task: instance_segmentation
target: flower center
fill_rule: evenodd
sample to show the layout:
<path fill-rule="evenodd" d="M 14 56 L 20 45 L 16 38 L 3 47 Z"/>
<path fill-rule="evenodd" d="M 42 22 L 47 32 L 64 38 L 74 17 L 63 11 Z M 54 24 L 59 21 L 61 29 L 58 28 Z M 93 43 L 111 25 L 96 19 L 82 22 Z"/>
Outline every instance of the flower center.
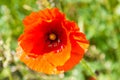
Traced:
<path fill-rule="evenodd" d="M 57 37 L 56 34 L 52 33 L 50 34 L 49 35 L 49 39 L 53 41 L 54 39 L 55 41 Z"/>

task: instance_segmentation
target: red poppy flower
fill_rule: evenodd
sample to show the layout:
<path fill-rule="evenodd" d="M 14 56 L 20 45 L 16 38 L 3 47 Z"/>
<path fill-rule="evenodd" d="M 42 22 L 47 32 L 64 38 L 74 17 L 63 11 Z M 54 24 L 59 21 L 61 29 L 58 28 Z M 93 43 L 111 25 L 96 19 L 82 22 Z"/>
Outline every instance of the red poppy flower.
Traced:
<path fill-rule="evenodd" d="M 19 46 L 17 49 L 17 53 L 19 56 L 21 61 L 22 61 L 30 68 L 36 71 L 41 72 L 48 74 L 56 74 L 69 70 L 79 63 L 79 62 L 82 58 L 86 49 L 87 49 L 89 43 L 88 42 L 85 37 L 85 35 L 81 32 L 79 32 L 79 28 L 76 24 L 76 23 L 72 21 L 66 20 L 65 15 L 58 10 L 57 8 L 52 8 L 54 9 L 48 9 L 42 10 L 38 12 L 33 12 L 23 20 L 24 26 L 25 26 L 24 33 L 18 38 Z"/>

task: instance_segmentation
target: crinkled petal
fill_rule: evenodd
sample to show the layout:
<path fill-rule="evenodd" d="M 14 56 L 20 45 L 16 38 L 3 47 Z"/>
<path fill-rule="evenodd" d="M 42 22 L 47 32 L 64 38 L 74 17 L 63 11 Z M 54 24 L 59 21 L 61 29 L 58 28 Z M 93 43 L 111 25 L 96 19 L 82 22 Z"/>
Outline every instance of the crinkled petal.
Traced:
<path fill-rule="evenodd" d="M 71 48 L 71 44 L 70 43 L 64 47 L 60 52 L 52 52 L 48 54 L 45 55 L 46 59 L 53 65 L 56 66 L 60 66 L 64 65 L 64 64 L 70 57 Z"/>
<path fill-rule="evenodd" d="M 27 66 L 33 70 L 40 72 L 42 72 L 48 74 L 57 74 L 62 72 L 58 71 L 57 71 L 55 66 L 54 66 L 50 63 L 49 62 L 46 58 L 46 57 L 40 55 L 36 57 L 38 58 L 34 58 L 27 55 L 28 53 L 23 52 L 22 48 L 20 47 L 18 48 L 17 49 L 17 54 L 20 58 L 20 60 L 24 62 Z"/>
<path fill-rule="evenodd" d="M 41 72 L 48 74 L 57 74 L 63 72 L 63 70 L 59 70 L 59 72 L 56 67 L 59 66 L 60 66 L 64 65 L 66 61 L 70 58 L 71 46 L 70 42 L 66 47 L 65 45 L 65 48 L 58 52 L 55 52 L 53 51 L 49 53 L 42 55 L 34 55 L 34 53 L 32 57 L 32 52 L 30 57 L 28 54 L 28 53 L 23 52 L 22 48 L 20 46 L 19 49 L 18 48 L 17 53 L 20 57 L 21 61 L 23 61 L 27 66 L 36 71 Z"/>
<path fill-rule="evenodd" d="M 62 70 L 66 71 L 71 69 L 72 68 L 77 64 L 78 64 L 80 60 L 81 60 L 84 55 L 85 50 L 88 48 L 89 44 L 87 43 L 89 43 L 86 39 L 84 34 L 79 32 L 77 32 L 73 34 L 72 33 L 70 37 L 72 46 L 71 56 L 69 60 L 62 66 L 57 67 L 58 70 Z"/>

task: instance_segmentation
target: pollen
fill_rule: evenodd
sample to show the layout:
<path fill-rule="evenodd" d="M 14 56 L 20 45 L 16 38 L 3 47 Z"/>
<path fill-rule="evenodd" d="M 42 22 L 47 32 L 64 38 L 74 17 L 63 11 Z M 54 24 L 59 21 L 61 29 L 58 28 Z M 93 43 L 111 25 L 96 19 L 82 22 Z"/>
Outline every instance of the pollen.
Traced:
<path fill-rule="evenodd" d="M 49 35 L 49 39 L 52 40 L 56 40 L 57 37 L 56 34 L 52 33 L 50 34 Z"/>

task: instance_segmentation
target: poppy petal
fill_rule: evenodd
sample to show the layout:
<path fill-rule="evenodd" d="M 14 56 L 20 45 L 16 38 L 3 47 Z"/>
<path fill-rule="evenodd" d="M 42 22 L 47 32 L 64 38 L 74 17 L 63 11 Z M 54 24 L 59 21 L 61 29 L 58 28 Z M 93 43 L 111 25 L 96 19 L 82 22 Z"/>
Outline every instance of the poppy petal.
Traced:
<path fill-rule="evenodd" d="M 89 41 L 87 40 L 86 39 L 85 35 L 83 33 L 79 32 L 74 32 L 73 34 L 72 32 L 74 40 L 78 42 L 77 43 L 85 50 L 87 49 L 89 45 Z"/>
<path fill-rule="evenodd" d="M 64 49 L 61 50 L 63 51 L 60 51 L 56 53 L 57 52 L 52 52 L 48 54 L 45 55 L 47 60 L 53 65 L 56 66 L 60 66 L 64 65 L 64 64 L 70 57 L 71 46 L 69 42 L 68 46 L 67 44 Z M 64 57 L 63 58 L 63 56 L 64 56 Z"/>
<path fill-rule="evenodd" d="M 84 51 L 78 44 L 73 44 L 76 46 L 72 47 L 71 56 L 69 60 L 62 66 L 58 66 L 57 69 L 61 71 L 62 70 L 67 71 L 74 67 L 74 65 L 78 64 L 79 62 L 82 58 L 84 54 L 83 55 Z"/>
<path fill-rule="evenodd" d="M 74 65 L 78 64 L 79 62 L 82 58 L 84 54 L 85 50 L 86 49 L 87 49 L 89 45 L 87 44 L 89 43 L 86 39 L 84 34 L 79 32 L 75 32 L 77 33 L 71 34 L 70 39 L 71 37 L 71 43 L 72 47 L 71 56 L 69 60 L 62 66 L 57 67 L 58 70 L 62 70 L 66 71 L 69 70 L 74 67 Z"/>
<path fill-rule="evenodd" d="M 34 58 L 35 57 L 31 57 L 27 55 L 28 53 L 23 52 L 22 48 L 19 47 L 17 50 L 17 55 L 20 57 L 21 61 L 22 61 L 28 66 L 32 69 L 36 71 L 41 72 L 48 74 L 57 74 L 63 72 L 63 70 L 59 71 L 58 71 L 56 67 L 59 66 L 63 65 L 70 57 L 70 54 L 65 54 L 62 52 L 66 52 L 64 53 L 68 52 L 69 48 L 70 50 L 70 45 L 65 48 L 67 49 L 64 49 L 64 51 L 56 53 L 52 52 L 48 54 L 46 54 L 43 56 L 40 55 Z M 64 59 L 63 57 L 64 55 Z"/>

